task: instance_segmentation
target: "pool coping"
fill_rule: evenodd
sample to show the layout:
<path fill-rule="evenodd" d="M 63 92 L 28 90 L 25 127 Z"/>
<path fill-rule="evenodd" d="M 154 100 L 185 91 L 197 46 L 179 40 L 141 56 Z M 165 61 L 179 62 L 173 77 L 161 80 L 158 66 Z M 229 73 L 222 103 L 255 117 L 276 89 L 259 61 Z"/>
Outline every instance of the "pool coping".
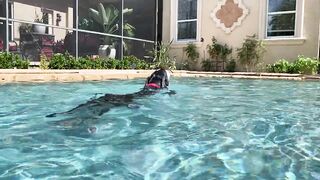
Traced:
<path fill-rule="evenodd" d="M 112 80 L 114 79 L 121 80 L 139 78 L 145 78 L 149 76 L 154 70 L 51 70 L 29 69 L 0 69 L 0 84 L 11 83 L 46 82 L 71 82 L 94 81 L 99 81 Z M 172 77 L 207 77 L 228 78 L 251 79 L 260 79 L 283 80 L 313 80 L 320 81 L 320 75 L 308 75 L 294 74 L 272 73 L 246 72 L 212 72 L 194 71 L 176 70 L 172 72 Z"/>

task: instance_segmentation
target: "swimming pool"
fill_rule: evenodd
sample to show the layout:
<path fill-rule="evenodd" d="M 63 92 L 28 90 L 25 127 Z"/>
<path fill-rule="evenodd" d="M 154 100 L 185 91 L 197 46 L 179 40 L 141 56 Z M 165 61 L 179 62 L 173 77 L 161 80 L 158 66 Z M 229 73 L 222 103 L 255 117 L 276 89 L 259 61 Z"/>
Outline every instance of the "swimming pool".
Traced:
<path fill-rule="evenodd" d="M 158 94 L 139 99 L 127 106 L 119 106 L 97 118 L 87 117 L 84 123 L 74 127 L 57 125 L 55 122 L 68 119 L 63 116 L 52 118 L 45 118 L 47 114 L 69 110 L 90 99 L 106 93 L 131 93 L 139 90 L 144 80 L 115 81 L 84 83 L 20 84 L 0 85 L 0 179 L 143 179 L 304 179 L 320 179 L 320 84 L 316 82 L 225 79 L 195 78 L 176 78 L 171 81 L 171 89 L 176 90 L 177 95 Z M 88 127 L 97 127 L 96 133 L 89 133 Z"/>

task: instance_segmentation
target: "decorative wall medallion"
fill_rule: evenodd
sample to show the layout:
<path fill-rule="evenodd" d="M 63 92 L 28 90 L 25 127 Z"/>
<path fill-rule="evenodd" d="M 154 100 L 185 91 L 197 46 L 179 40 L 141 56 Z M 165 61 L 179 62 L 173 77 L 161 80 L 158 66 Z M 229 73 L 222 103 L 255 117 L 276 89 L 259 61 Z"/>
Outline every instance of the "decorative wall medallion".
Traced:
<path fill-rule="evenodd" d="M 222 28 L 226 33 L 230 33 L 231 32 L 238 26 L 240 26 L 243 20 L 247 15 L 249 12 L 247 8 L 242 4 L 242 0 L 223 0 L 218 3 L 218 6 L 214 9 L 210 15 L 212 19 L 216 22 L 217 26 L 218 27 Z"/>

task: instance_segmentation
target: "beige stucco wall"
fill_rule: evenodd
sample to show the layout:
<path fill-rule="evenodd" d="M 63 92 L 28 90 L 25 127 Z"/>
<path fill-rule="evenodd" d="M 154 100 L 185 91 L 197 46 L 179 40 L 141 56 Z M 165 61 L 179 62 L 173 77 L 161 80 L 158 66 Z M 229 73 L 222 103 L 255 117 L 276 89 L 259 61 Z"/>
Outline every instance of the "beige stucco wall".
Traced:
<path fill-rule="evenodd" d="M 283 58 L 293 60 L 299 55 L 304 55 L 310 57 L 317 57 L 318 53 L 319 31 L 319 25 L 318 25 L 320 17 L 320 0 L 305 0 L 304 16 L 303 31 L 303 36 L 305 40 L 302 44 L 290 45 L 283 43 L 280 45 L 275 44 L 273 45 L 267 45 L 267 52 L 264 59 L 266 63 L 273 63 L 276 59 Z"/>
<path fill-rule="evenodd" d="M 265 0 L 243 0 L 243 4 L 248 8 L 249 13 L 243 21 L 241 25 L 237 27 L 229 34 L 225 33 L 222 29 L 217 27 L 215 23 L 210 16 L 210 14 L 218 4 L 218 0 L 202 0 L 201 13 L 201 26 L 200 37 L 204 38 L 204 42 L 197 42 L 196 44 L 200 53 L 200 60 L 208 58 L 207 49 L 207 45 L 211 43 L 212 36 L 215 36 L 218 42 L 227 44 L 233 48 L 233 56 L 236 58 L 235 50 L 240 47 L 247 35 L 252 35 L 254 34 L 259 35 L 260 31 L 261 18 L 260 5 Z M 280 58 L 294 59 L 296 57 L 301 54 L 312 57 L 316 57 L 318 53 L 318 46 L 319 26 L 314 22 L 319 22 L 320 14 L 320 0 L 305 0 L 304 19 L 304 25 L 303 25 L 305 41 L 301 44 L 294 43 L 290 45 L 285 41 L 275 42 L 271 43 L 266 41 L 266 47 L 267 51 L 265 54 L 263 62 L 266 63 L 271 63 Z M 171 12 L 171 0 L 164 0 L 163 25 L 163 40 L 166 42 L 170 42 L 172 35 L 170 35 L 173 24 L 171 19 L 171 15 L 176 12 Z M 187 44 L 181 44 L 173 43 L 171 51 L 172 56 L 176 57 L 178 63 L 187 59 L 183 49 Z M 198 65 L 198 70 L 200 67 L 200 62 Z"/>
<path fill-rule="evenodd" d="M 320 60 L 320 17 L 319 19 L 319 30 L 318 43 L 318 57 Z"/>
<path fill-rule="evenodd" d="M 58 12 L 61 16 L 61 20 L 59 23 L 59 27 L 66 28 L 73 28 L 73 23 L 72 19 L 73 15 L 73 9 L 71 8 L 72 4 L 70 4 L 71 0 L 65 1 L 56 1 L 46 0 L 28 0 L 26 4 L 24 1 L 19 0 L 13 2 L 13 6 L 14 10 L 13 13 L 13 17 L 18 20 L 30 21 L 33 22 L 36 17 L 36 14 L 41 18 L 42 13 L 41 8 L 43 8 L 52 13 L 49 16 L 49 24 L 53 25 L 57 25 L 56 22 Z M 63 40 L 67 32 L 65 29 L 54 28 L 50 28 L 49 33 L 55 35 L 55 40 Z M 19 33 L 19 29 L 20 23 L 15 22 L 13 26 L 14 30 L 14 40 L 19 42 L 20 37 Z"/>

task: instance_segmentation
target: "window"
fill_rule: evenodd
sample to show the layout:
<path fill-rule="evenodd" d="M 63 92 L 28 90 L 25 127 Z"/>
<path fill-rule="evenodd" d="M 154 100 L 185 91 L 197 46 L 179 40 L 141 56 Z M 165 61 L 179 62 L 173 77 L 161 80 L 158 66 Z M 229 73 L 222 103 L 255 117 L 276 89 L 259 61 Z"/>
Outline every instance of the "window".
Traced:
<path fill-rule="evenodd" d="M 198 0 L 178 0 L 177 9 L 178 7 L 177 14 L 177 26 L 176 39 L 179 41 L 196 40 L 197 38 L 198 17 Z"/>
<path fill-rule="evenodd" d="M 46 8 L 42 8 L 41 10 L 42 14 L 42 21 L 44 24 L 53 25 L 54 25 L 53 19 L 54 11 Z M 46 27 L 45 33 L 48 34 L 54 34 L 54 29 L 50 27 Z M 59 26 L 59 24 L 55 24 L 58 26 Z"/>
<path fill-rule="evenodd" d="M 266 25 L 267 23 L 266 32 L 266 36 L 267 38 L 274 37 L 293 37 L 300 36 L 300 35 L 298 31 L 298 25 L 301 26 L 301 22 L 298 21 L 298 16 L 301 16 L 297 8 L 297 3 L 303 0 L 267 0 L 267 14 Z"/>
<path fill-rule="evenodd" d="M 4 37 L 6 36 L 5 31 L 5 20 L 0 20 L 0 39 L 5 39 Z M 0 17 L 6 17 L 6 10 L 5 1 L 2 1 L 0 0 Z M 12 21 L 9 21 L 8 25 L 9 27 L 9 41 L 13 41 L 13 25 Z M 9 2 L 8 7 L 8 11 L 9 9 L 8 13 L 10 20 L 13 16 L 13 3 L 11 2 Z"/>

